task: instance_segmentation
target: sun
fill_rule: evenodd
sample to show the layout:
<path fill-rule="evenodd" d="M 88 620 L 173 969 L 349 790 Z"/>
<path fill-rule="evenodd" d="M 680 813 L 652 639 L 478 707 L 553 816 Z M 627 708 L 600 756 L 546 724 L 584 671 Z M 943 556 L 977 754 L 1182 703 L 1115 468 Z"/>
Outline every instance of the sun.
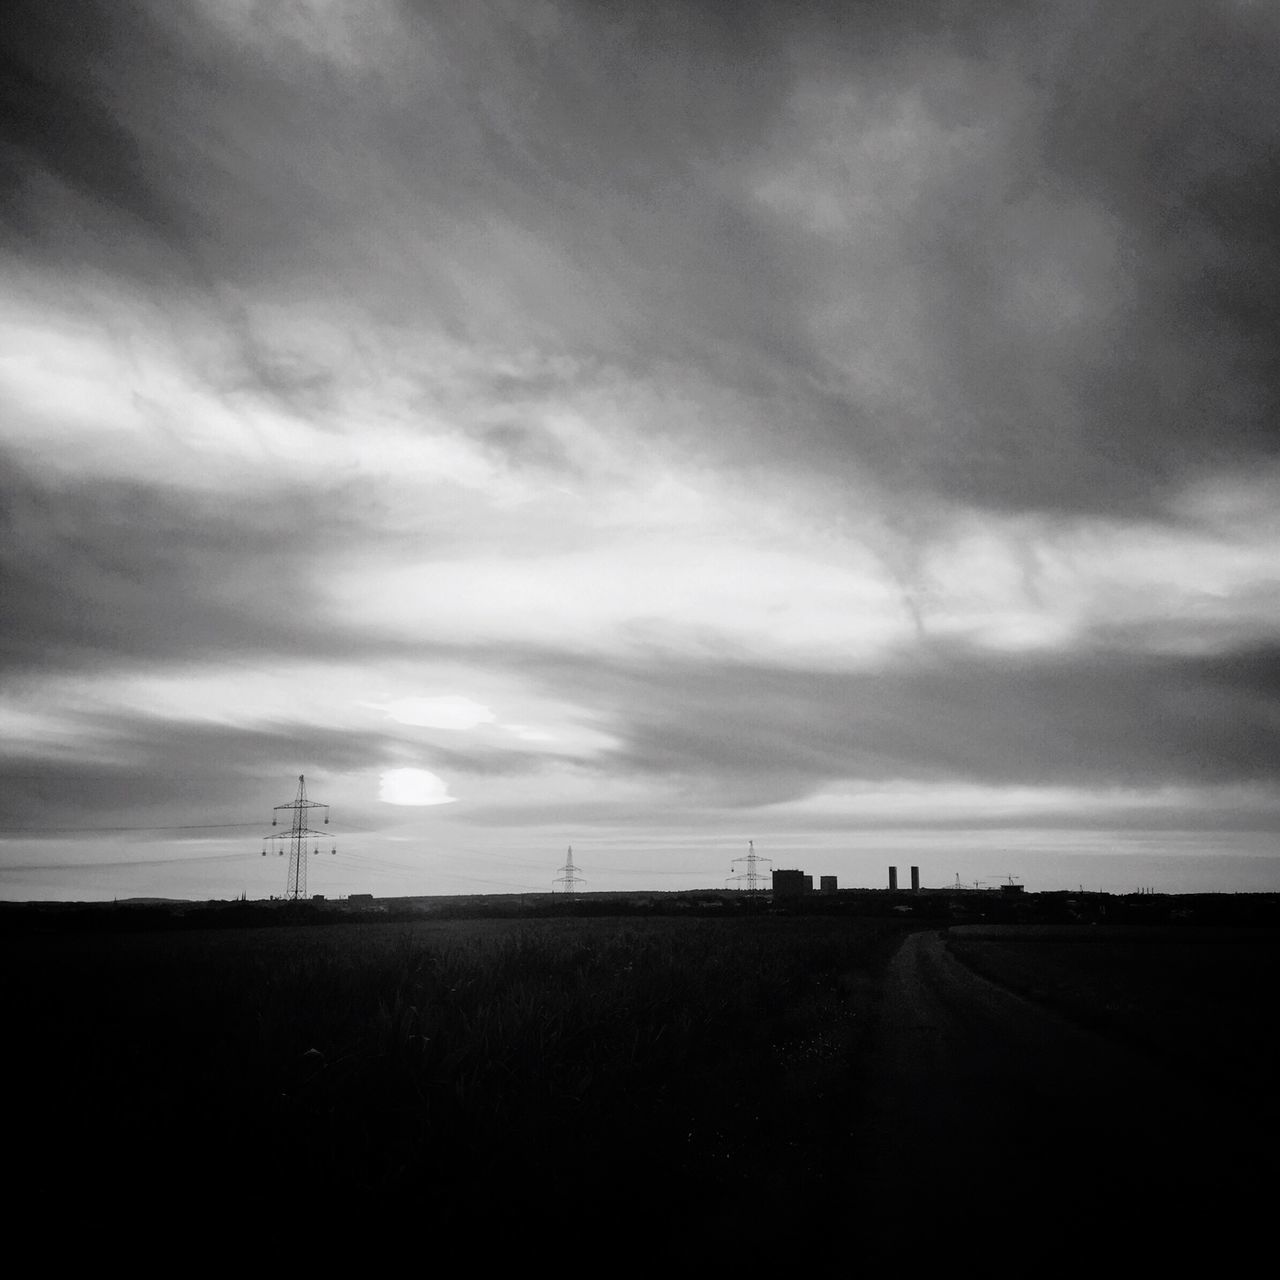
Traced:
<path fill-rule="evenodd" d="M 400 768 L 382 772 L 378 798 L 385 803 L 406 806 L 432 806 L 453 803 L 457 799 L 448 793 L 447 783 L 430 771 L 412 768 Z"/>

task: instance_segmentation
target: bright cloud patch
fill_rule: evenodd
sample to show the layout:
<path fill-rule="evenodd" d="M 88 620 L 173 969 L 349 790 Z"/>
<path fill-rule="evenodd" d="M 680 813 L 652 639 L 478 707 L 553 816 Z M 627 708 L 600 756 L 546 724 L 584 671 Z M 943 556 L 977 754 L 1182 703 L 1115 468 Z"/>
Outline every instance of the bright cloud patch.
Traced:
<path fill-rule="evenodd" d="M 425 770 L 410 768 L 387 770 L 381 775 L 379 798 L 386 803 L 405 806 L 431 806 L 452 803 L 456 798 L 448 794 L 447 784 L 435 774 Z"/>
<path fill-rule="evenodd" d="M 505 724 L 500 726 L 522 740 L 536 742 L 547 742 L 555 740 L 555 735 L 546 731 L 529 726 L 517 724 Z"/>
<path fill-rule="evenodd" d="M 489 708 L 465 697 L 450 696 L 404 698 L 389 704 L 386 709 L 391 717 L 401 723 L 428 727 L 464 730 L 495 722 L 496 717 Z"/>

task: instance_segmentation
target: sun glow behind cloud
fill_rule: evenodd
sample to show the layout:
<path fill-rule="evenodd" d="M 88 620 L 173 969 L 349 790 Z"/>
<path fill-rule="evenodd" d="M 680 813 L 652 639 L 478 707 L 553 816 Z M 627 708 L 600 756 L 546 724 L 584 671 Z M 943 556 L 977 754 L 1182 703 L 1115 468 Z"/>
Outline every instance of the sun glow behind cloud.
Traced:
<path fill-rule="evenodd" d="M 411 768 L 402 768 L 385 771 L 381 776 L 379 788 L 379 799 L 385 803 L 396 805 L 426 807 L 454 803 L 455 797 L 449 795 L 445 782 L 435 774 L 427 770 Z"/>

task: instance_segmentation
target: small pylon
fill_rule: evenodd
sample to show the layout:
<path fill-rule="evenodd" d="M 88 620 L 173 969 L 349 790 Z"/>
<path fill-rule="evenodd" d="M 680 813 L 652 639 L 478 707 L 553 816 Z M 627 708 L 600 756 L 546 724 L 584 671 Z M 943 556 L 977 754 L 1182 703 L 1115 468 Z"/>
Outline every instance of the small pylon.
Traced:
<path fill-rule="evenodd" d="M 553 882 L 553 893 L 557 885 L 563 886 L 563 892 L 569 894 L 575 893 L 579 885 L 586 883 L 577 874 L 577 870 L 574 865 L 572 847 L 571 844 L 568 848 L 567 864 L 557 870 L 561 873 Z"/>
<path fill-rule="evenodd" d="M 746 886 L 749 892 L 758 892 L 762 887 L 761 882 L 766 874 L 758 869 L 758 864 L 762 862 L 771 864 L 771 859 L 762 858 L 755 854 L 753 840 L 749 840 L 749 855 L 732 860 L 732 865 L 745 861 L 747 865 L 746 872 L 728 877 L 729 881 L 747 881 Z"/>
<path fill-rule="evenodd" d="M 325 808 L 324 824 L 329 824 L 329 805 L 307 800 L 304 775 L 299 775 L 297 794 L 294 801 L 273 807 L 278 814 L 281 810 L 292 811 L 289 830 L 264 836 L 264 856 L 266 852 L 266 841 L 289 841 L 289 863 L 285 899 L 305 899 L 307 895 L 307 851 L 308 837 L 317 838 L 325 834 L 307 827 L 305 815 L 309 809 Z M 272 826 L 278 825 L 278 819 L 273 817 Z M 317 855 L 320 851 L 317 844 L 314 851 Z"/>

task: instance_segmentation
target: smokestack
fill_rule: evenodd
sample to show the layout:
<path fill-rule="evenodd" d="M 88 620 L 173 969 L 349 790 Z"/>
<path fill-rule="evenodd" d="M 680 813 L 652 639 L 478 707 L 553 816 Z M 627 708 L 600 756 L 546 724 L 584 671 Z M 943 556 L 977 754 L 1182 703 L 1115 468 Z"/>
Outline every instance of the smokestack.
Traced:
<path fill-rule="evenodd" d="M 912 866 L 910 870 L 911 876 L 911 888 L 912 892 L 918 892 L 920 888 L 919 866 Z"/>
<path fill-rule="evenodd" d="M 889 887 L 890 891 L 896 891 L 898 887 L 897 878 L 897 867 L 892 865 L 889 869 Z"/>

